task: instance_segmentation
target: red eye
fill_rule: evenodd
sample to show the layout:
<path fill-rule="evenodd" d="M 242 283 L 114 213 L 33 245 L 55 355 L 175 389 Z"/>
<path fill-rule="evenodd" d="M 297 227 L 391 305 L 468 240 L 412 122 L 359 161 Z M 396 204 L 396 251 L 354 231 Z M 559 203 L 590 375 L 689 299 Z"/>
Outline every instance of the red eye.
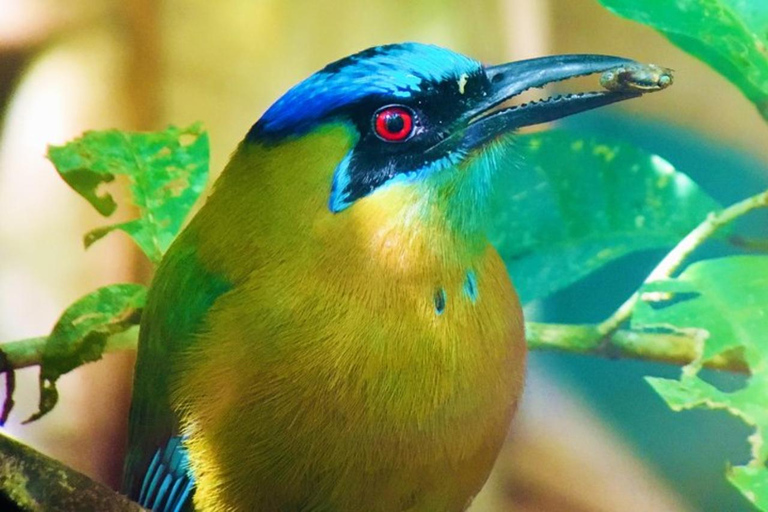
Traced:
<path fill-rule="evenodd" d="M 390 142 L 399 142 L 404 141 L 409 138 L 413 130 L 413 113 L 409 108 L 398 106 L 389 106 L 381 109 L 374 115 L 373 122 L 376 135 L 383 140 Z"/>

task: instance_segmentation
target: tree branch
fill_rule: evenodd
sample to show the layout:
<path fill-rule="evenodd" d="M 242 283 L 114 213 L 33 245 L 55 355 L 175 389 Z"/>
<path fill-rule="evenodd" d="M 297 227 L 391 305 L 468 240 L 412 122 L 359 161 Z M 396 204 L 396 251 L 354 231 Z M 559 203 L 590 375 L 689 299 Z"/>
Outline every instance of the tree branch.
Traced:
<path fill-rule="evenodd" d="M 628 330 L 617 330 L 606 337 L 601 332 L 598 325 L 570 325 L 527 322 L 526 333 L 528 345 L 531 350 L 552 350 L 584 355 L 598 356 L 613 359 L 630 359 L 664 363 L 682 366 L 691 363 L 697 356 L 697 341 L 694 336 L 681 333 L 644 332 Z M 739 373 L 749 373 L 748 366 L 739 351 L 730 351 L 704 362 L 704 367 Z"/>
<path fill-rule="evenodd" d="M 138 512 L 146 510 L 124 496 L 17 441 L 0 433 L 0 507 L 4 510 L 55 510 L 65 512 L 78 512 L 86 510 L 95 510 L 107 512 Z"/>
<path fill-rule="evenodd" d="M 530 350 L 550 350 L 615 359 L 632 359 L 682 365 L 690 363 L 696 355 L 695 341 L 693 336 L 680 333 L 643 332 L 628 330 L 618 330 L 607 336 L 602 335 L 597 324 L 558 324 L 531 322 L 526 322 L 527 343 Z M 5 354 L 5 362 L 0 358 L 0 372 L 39 365 L 41 361 L 45 337 L 40 337 L 11 342 L 0 345 L 0 354 Z M 704 367 L 741 373 L 748 373 L 748 367 L 740 354 L 733 352 L 716 357 L 705 363 Z M 136 328 L 124 332 L 110 337 L 103 353 L 135 349 L 137 341 Z"/>
<path fill-rule="evenodd" d="M 9 370 L 16 370 L 42 364 L 43 351 L 47 338 L 43 336 L 4 343 L 0 344 L 0 374 Z M 104 354 L 126 350 L 135 350 L 137 343 L 138 327 L 133 327 L 123 332 L 110 336 L 104 349 Z"/>
<path fill-rule="evenodd" d="M 13 396 L 15 388 L 15 371 L 27 367 L 38 366 L 42 364 L 45 345 L 48 337 L 36 337 L 0 344 L 0 375 L 5 374 L 5 397 L 0 410 L 0 426 L 5 424 L 14 405 Z M 138 338 L 138 325 L 127 330 L 108 337 L 103 353 L 107 353 L 133 349 L 135 350 Z"/>

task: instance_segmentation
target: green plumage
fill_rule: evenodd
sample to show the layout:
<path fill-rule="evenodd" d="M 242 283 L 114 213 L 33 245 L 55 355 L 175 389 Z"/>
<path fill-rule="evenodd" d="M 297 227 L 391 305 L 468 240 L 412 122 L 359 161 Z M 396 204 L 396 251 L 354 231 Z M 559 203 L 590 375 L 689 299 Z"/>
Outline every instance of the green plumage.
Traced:
<path fill-rule="evenodd" d="M 133 496 L 138 496 L 144 477 L 143 473 L 157 450 L 161 450 L 171 437 L 179 434 L 178 419 L 170 404 L 171 382 L 173 378 L 173 361 L 178 361 L 180 354 L 189 349 L 196 339 L 195 335 L 203 327 L 206 315 L 216 298 L 231 288 L 231 283 L 200 262 L 196 249 L 196 232 L 193 222 L 172 245 L 157 271 L 143 315 L 135 375 L 140 376 L 134 380 L 129 441 L 124 473 L 123 490 Z"/>

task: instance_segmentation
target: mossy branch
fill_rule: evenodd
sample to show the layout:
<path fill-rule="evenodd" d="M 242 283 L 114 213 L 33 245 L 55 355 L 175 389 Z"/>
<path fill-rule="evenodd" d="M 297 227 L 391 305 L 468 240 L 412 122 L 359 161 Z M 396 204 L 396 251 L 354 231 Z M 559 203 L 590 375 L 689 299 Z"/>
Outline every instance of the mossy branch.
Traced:
<path fill-rule="evenodd" d="M 124 496 L 17 441 L 6 435 L 0 433 L 0 509 L 5 510 L 39 511 L 54 510 L 65 512 L 78 512 L 88 510 L 96 510 L 106 512 L 138 512 L 146 510 Z"/>

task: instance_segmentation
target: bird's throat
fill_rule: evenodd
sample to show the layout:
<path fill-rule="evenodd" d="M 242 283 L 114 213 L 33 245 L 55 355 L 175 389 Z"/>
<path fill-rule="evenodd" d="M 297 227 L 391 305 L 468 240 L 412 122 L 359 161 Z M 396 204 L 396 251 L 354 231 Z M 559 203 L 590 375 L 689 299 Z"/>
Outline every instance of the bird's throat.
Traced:
<path fill-rule="evenodd" d="M 206 224 L 199 227 L 210 232 L 206 239 L 211 241 L 211 257 L 222 261 L 231 273 L 243 272 L 243 268 L 287 259 L 299 269 L 334 268 L 334 274 L 343 269 L 363 271 L 359 275 L 387 275 L 389 279 L 405 279 L 472 267 L 476 259 L 482 257 L 488 245 L 481 227 L 482 205 L 478 203 L 487 188 L 488 166 L 475 160 L 460 169 L 443 169 L 424 181 L 395 183 L 377 190 L 341 212 L 331 212 L 326 205 L 335 167 L 350 150 L 356 139 L 345 125 L 323 127 L 305 136 L 274 146 L 246 143 L 242 144 L 222 176 L 209 202 L 211 214 L 198 216 Z M 246 228 L 228 229 L 235 215 Z M 228 208 L 215 208 L 215 203 L 226 203 Z M 252 258 L 246 266 L 241 258 Z M 349 268 L 353 263 L 366 268 Z M 226 259 L 238 260 L 230 265 Z M 216 216 L 224 210 L 227 216 Z"/>

